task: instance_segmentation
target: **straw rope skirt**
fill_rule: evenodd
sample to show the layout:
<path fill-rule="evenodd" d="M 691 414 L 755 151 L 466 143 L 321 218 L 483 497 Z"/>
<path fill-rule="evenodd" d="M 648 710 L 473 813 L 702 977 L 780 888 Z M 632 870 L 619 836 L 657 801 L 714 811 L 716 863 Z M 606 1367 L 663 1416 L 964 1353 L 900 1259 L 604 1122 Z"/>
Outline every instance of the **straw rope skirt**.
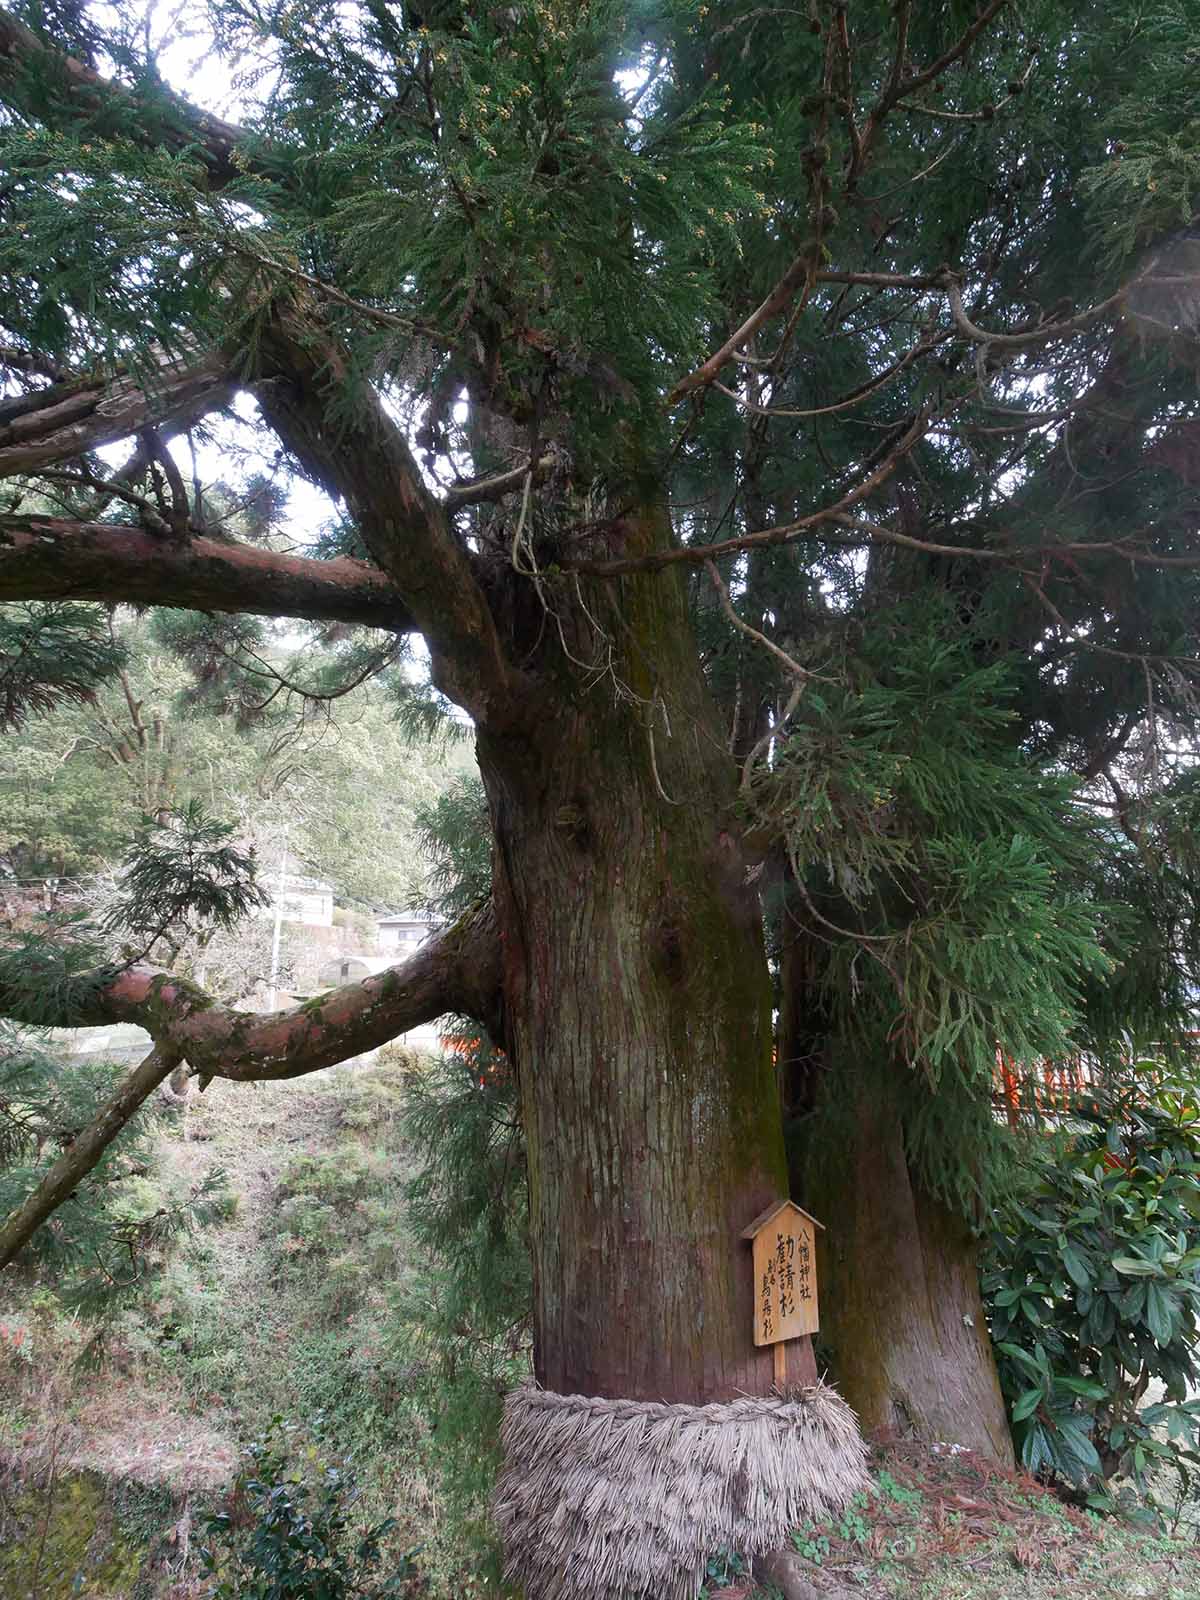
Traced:
<path fill-rule="evenodd" d="M 724 1549 L 753 1557 L 780 1547 L 791 1528 L 835 1514 L 866 1484 L 865 1449 L 853 1412 L 835 1391 L 821 1384 L 777 1397 L 698 1406 L 601 1399 L 553 1393 L 528 1383 L 508 1395 L 502 1432 L 506 1464 L 492 1505 L 507 1557 L 506 1579 L 536 1600 L 696 1600 L 707 1558 Z"/>

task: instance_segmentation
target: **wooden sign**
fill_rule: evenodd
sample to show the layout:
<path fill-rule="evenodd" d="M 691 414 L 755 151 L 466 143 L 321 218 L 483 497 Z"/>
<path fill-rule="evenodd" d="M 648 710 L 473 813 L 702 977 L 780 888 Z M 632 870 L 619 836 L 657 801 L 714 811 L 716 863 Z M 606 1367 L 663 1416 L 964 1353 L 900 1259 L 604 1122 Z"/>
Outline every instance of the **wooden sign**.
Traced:
<path fill-rule="evenodd" d="M 824 1226 L 790 1201 L 779 1201 L 766 1210 L 743 1231 L 743 1239 L 752 1241 L 755 1291 L 754 1341 L 759 1347 L 814 1334 L 819 1326 L 815 1242 L 815 1230 Z"/>

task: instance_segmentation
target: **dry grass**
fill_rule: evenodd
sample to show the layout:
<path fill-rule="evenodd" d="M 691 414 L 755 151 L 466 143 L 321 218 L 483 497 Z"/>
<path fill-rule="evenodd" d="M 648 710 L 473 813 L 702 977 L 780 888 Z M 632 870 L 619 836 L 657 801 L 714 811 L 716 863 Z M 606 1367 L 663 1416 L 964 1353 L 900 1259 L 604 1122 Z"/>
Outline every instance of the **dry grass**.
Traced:
<path fill-rule="evenodd" d="M 840 1519 L 807 1525 L 793 1533 L 793 1544 L 810 1562 L 814 1587 L 861 1600 L 1200 1600 L 1200 1545 L 1189 1539 L 1171 1539 L 1071 1508 L 1023 1474 L 1002 1473 L 968 1454 L 932 1453 L 919 1445 L 896 1445 L 876 1453 L 871 1492 L 858 1498 Z M 743 1594 L 765 1594 L 743 1585 Z"/>

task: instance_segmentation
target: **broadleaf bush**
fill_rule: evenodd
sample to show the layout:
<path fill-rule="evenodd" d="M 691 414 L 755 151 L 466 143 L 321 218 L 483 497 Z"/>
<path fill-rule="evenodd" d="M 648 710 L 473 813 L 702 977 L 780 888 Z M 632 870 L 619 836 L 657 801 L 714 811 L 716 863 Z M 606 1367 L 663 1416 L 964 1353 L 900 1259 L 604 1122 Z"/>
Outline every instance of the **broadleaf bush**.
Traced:
<path fill-rule="evenodd" d="M 1054 1134 L 1038 1134 L 1027 1160 L 1024 1183 L 996 1210 L 984 1257 L 982 1287 L 1019 1458 L 1030 1472 L 1090 1491 L 1095 1505 L 1111 1504 L 1113 1480 L 1128 1479 L 1143 1492 L 1161 1466 L 1172 1468 L 1186 1489 L 1200 1467 L 1200 1400 L 1188 1399 L 1200 1367 L 1200 1111 L 1184 1082 L 1174 1082 L 1162 1063 L 1143 1062 L 1126 1089 L 1101 1092 L 1073 1106 L 1068 1124 Z M 1162 1398 L 1146 1405 L 1147 1394 L 1161 1386 Z"/>
<path fill-rule="evenodd" d="M 213 1582 L 212 1600 L 382 1600 L 414 1592 L 419 1586 L 415 1549 L 389 1556 L 385 1547 L 395 1525 L 391 1518 L 370 1526 L 355 1526 L 356 1482 L 343 1463 L 323 1458 L 314 1443 L 302 1452 L 291 1429 L 278 1416 L 247 1452 L 247 1461 L 236 1482 L 230 1508 L 208 1518 L 201 1562 Z"/>

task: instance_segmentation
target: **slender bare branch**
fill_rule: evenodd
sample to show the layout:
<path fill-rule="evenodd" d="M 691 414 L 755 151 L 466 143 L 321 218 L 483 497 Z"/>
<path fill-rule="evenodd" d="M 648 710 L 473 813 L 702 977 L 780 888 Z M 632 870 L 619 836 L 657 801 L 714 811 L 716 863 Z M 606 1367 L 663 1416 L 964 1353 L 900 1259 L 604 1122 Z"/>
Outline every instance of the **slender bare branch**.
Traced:
<path fill-rule="evenodd" d="M 148 530 L 157 534 L 169 536 L 172 530 L 154 503 L 131 489 L 117 479 L 105 480 L 85 471 L 73 472 L 55 469 L 43 469 L 38 475 L 42 480 L 64 485 L 90 489 L 106 504 L 114 498 L 134 507 L 139 512 L 139 519 Z"/>
<path fill-rule="evenodd" d="M 734 627 L 744 633 L 783 664 L 786 670 L 800 682 L 805 683 L 813 674 L 801 665 L 786 651 L 766 635 L 738 615 L 728 588 L 724 582 L 714 561 L 710 559 L 705 561 L 705 566 L 724 613 Z"/>
<path fill-rule="evenodd" d="M 688 394 L 711 383 L 726 364 L 736 356 L 743 346 L 763 324 L 782 309 L 796 292 L 809 281 L 813 272 L 812 253 L 807 251 L 794 260 L 770 293 L 719 349 L 703 362 L 701 366 L 678 382 L 667 397 L 667 404 L 673 404 Z"/>
<path fill-rule="evenodd" d="M 166 480 L 170 495 L 170 510 L 163 509 L 165 518 L 174 537 L 183 538 L 187 536 L 191 518 L 191 507 L 178 465 L 154 428 L 150 426 L 140 431 L 139 440 L 148 457 L 158 466 Z"/>
<path fill-rule="evenodd" d="M 678 545 L 648 555 L 608 561 L 581 560 L 563 562 L 567 569 L 594 576 L 617 577 L 636 572 L 658 570 L 676 564 L 701 565 L 725 555 L 765 546 L 792 543 L 823 524 L 836 522 L 889 479 L 901 461 L 925 434 L 930 418 L 929 411 L 922 411 L 913 419 L 888 450 L 853 487 L 829 505 L 791 522 L 710 544 Z"/>
<path fill-rule="evenodd" d="M 951 66 L 968 53 L 975 41 L 1010 0 L 991 0 L 955 44 L 947 49 L 930 67 L 903 79 L 895 85 L 894 92 L 896 99 L 909 96 L 935 81 Z"/>
<path fill-rule="evenodd" d="M 765 417 L 798 419 L 829 415 L 858 405 L 884 387 L 922 356 L 930 353 L 953 336 L 948 330 L 933 337 L 920 341 L 883 371 L 836 401 L 820 407 L 804 409 L 763 405 L 745 396 L 739 395 L 719 382 L 714 382 L 713 387 L 753 415 Z"/>
<path fill-rule="evenodd" d="M 1032 562 L 1062 559 L 1073 563 L 1083 559 L 1101 557 L 1168 569 L 1189 570 L 1200 568 L 1200 555 L 1179 555 L 1158 551 L 1129 539 L 1114 541 L 1100 540 L 1037 544 L 999 543 L 989 546 L 960 545 L 924 539 L 867 520 L 861 516 L 837 515 L 830 520 L 860 535 L 859 544 L 865 546 L 875 542 L 892 544 L 928 554 L 1005 564 L 1024 569 Z"/>
<path fill-rule="evenodd" d="M 965 312 L 960 285 L 952 276 L 946 275 L 944 285 L 954 322 L 959 332 L 974 343 L 1000 349 L 1017 349 L 1031 347 L 1080 332 L 1095 322 L 1120 309 L 1129 290 L 1125 285 L 1106 299 L 1069 318 L 1041 324 L 1025 330 L 1010 332 L 992 332 L 982 329 L 972 322 Z"/>
<path fill-rule="evenodd" d="M 443 495 L 443 504 L 450 513 L 466 506 L 495 500 L 522 487 L 530 477 L 536 483 L 545 478 L 554 467 L 555 458 L 549 454 L 490 477 L 452 486 Z"/>

